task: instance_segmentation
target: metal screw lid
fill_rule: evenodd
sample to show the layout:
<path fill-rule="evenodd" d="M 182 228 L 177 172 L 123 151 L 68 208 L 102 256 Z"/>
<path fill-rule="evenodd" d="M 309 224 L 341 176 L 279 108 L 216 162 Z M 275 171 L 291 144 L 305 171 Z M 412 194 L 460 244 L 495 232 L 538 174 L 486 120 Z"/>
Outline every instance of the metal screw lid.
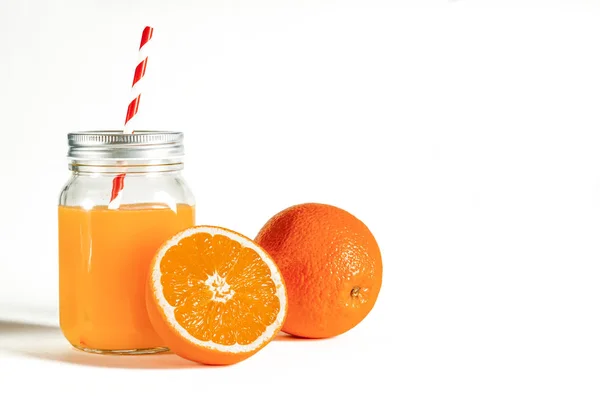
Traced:
<path fill-rule="evenodd" d="M 137 131 L 133 134 L 124 134 L 120 131 L 97 131 L 75 132 L 68 134 L 68 140 L 69 148 L 67 157 L 72 160 L 176 160 L 180 161 L 184 154 L 183 132 L 145 131 Z"/>

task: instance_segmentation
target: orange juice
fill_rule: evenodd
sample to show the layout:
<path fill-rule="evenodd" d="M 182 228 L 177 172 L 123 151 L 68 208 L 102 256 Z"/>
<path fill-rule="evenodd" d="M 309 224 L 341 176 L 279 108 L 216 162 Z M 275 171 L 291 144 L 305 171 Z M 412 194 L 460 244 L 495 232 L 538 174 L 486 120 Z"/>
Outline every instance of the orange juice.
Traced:
<path fill-rule="evenodd" d="M 104 207 L 97 207 L 87 210 L 81 207 L 59 206 L 59 259 L 60 323 L 63 334 L 71 344 L 80 349 L 91 351 L 151 351 L 162 348 L 162 342 L 151 326 L 146 310 L 144 293 L 149 264 L 156 251 L 165 240 L 181 230 L 194 225 L 195 215 L 193 206 L 180 204 L 173 210 L 163 204 L 138 204 L 134 205 L 122 205 L 117 211 Z"/>

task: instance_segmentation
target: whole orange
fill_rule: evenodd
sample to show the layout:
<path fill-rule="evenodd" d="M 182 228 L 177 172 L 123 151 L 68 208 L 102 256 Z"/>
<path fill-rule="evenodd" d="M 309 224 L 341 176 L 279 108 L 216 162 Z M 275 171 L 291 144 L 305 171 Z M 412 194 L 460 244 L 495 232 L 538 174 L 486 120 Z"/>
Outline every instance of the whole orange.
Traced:
<path fill-rule="evenodd" d="M 307 203 L 290 207 L 273 216 L 263 227 L 254 240 L 271 255 L 283 275 L 288 295 L 288 314 L 282 330 L 292 335 L 310 338 L 324 338 L 339 335 L 351 329 L 363 320 L 373 307 L 381 287 L 382 277 L 382 262 L 380 250 L 374 236 L 363 222 L 345 210 L 327 204 Z"/>

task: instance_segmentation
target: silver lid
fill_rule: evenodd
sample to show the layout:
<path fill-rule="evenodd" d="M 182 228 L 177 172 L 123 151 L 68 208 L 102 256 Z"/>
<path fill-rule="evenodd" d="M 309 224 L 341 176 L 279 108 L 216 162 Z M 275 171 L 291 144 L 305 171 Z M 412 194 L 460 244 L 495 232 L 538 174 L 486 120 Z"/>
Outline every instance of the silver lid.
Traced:
<path fill-rule="evenodd" d="M 183 132 L 143 131 L 136 130 L 134 134 L 125 134 L 121 131 L 98 131 L 76 132 L 68 134 L 68 158 L 72 160 L 94 161 L 111 160 L 142 160 L 163 161 L 170 160 L 180 161 L 184 154 Z"/>

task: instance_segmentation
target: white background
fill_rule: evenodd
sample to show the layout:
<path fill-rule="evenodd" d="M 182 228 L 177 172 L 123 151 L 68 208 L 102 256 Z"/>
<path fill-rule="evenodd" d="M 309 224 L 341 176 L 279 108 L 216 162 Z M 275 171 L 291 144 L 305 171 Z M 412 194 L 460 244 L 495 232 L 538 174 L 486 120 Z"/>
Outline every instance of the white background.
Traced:
<path fill-rule="evenodd" d="M 382 1 L 378 0 L 346 1 L 181 1 L 1 0 L 0 11 L 0 320 L 0 388 L 1 396 L 15 396 L 30 389 L 71 395 L 114 395 L 118 389 L 134 396 L 146 392 L 234 395 L 336 396 L 363 395 L 424 396 L 597 396 L 600 392 L 600 155 L 600 1 Z M 374 310 L 357 328 L 338 338 L 317 342 L 274 341 L 256 356 L 234 367 L 218 368 L 196 366 L 174 356 L 141 358 L 106 358 L 72 352 L 57 329 L 57 264 L 56 209 L 58 192 L 67 178 L 66 133 L 71 131 L 122 127 L 140 33 L 146 23 L 156 28 L 137 127 L 186 132 L 186 176 L 198 200 L 198 223 L 223 225 L 253 237 L 270 216 L 289 205 L 310 201 L 329 203 L 352 212 L 369 226 L 381 246 L 384 263 L 383 287 Z"/>

